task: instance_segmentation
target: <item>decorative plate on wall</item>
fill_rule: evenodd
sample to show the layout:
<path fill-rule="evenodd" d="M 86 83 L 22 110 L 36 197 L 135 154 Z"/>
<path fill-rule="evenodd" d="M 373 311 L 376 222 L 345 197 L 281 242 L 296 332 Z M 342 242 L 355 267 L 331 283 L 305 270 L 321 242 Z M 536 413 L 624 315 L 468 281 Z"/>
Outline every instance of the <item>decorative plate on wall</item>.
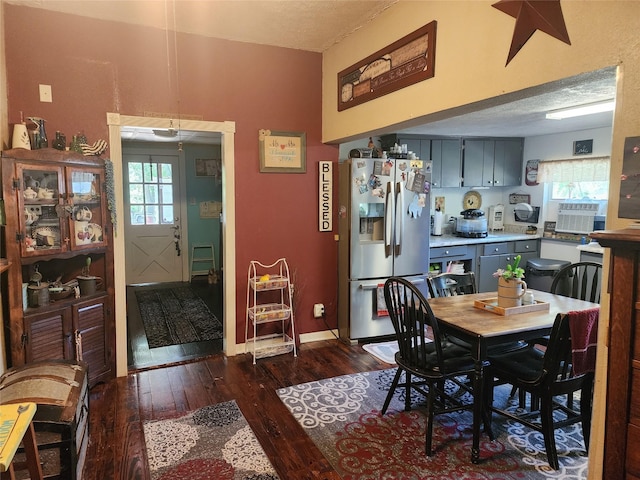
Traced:
<path fill-rule="evenodd" d="M 479 209 L 482 204 L 482 198 L 480 193 L 472 190 L 466 193 L 463 198 L 463 209 Z"/>

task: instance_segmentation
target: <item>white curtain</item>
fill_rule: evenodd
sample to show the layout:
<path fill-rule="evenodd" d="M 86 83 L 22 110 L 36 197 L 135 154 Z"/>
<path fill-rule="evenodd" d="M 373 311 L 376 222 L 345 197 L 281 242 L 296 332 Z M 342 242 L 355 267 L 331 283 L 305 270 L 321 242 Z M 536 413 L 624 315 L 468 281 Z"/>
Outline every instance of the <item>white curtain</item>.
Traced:
<path fill-rule="evenodd" d="M 609 181 L 610 160 L 610 156 L 601 156 L 576 159 L 564 159 L 545 161 L 539 161 L 538 182 L 570 182 L 593 181 Z"/>

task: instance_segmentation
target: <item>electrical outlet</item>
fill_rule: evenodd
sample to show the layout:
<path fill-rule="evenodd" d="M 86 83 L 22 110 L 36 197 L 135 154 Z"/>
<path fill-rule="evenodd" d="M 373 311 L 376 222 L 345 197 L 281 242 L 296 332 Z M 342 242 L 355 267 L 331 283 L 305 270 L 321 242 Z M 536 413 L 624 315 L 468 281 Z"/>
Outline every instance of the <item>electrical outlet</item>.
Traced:
<path fill-rule="evenodd" d="M 39 85 L 39 89 L 40 101 L 43 102 L 52 102 L 52 90 L 50 85 L 45 85 L 41 84 Z"/>
<path fill-rule="evenodd" d="M 324 305 L 322 304 L 314 304 L 314 318 L 319 318 L 323 317 L 325 312 Z"/>

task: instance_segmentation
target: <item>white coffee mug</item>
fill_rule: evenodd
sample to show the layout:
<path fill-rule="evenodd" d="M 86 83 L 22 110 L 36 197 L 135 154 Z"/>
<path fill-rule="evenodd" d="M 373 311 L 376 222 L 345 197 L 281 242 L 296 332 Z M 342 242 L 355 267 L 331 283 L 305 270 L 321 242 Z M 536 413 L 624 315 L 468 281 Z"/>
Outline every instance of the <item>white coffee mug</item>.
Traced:
<path fill-rule="evenodd" d="M 39 216 L 34 212 L 25 208 L 25 224 L 28 226 L 32 225 L 32 224 L 38 220 Z"/>
<path fill-rule="evenodd" d="M 76 211 L 76 219 L 79 221 L 90 221 L 92 218 L 92 214 L 91 210 L 87 207 L 83 206 Z"/>

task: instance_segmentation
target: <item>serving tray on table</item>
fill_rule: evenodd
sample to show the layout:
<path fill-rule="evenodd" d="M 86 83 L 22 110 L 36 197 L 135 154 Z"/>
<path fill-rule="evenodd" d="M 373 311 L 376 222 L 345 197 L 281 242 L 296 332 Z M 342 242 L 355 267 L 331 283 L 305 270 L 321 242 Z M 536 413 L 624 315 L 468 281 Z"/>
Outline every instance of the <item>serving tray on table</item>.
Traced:
<path fill-rule="evenodd" d="M 538 311 L 549 310 L 550 306 L 548 302 L 536 301 L 532 304 L 513 307 L 502 307 L 498 305 L 498 297 L 494 298 L 490 298 L 474 301 L 474 307 L 484 310 L 486 310 L 499 315 L 506 316 L 531 312 L 534 311 Z"/>

